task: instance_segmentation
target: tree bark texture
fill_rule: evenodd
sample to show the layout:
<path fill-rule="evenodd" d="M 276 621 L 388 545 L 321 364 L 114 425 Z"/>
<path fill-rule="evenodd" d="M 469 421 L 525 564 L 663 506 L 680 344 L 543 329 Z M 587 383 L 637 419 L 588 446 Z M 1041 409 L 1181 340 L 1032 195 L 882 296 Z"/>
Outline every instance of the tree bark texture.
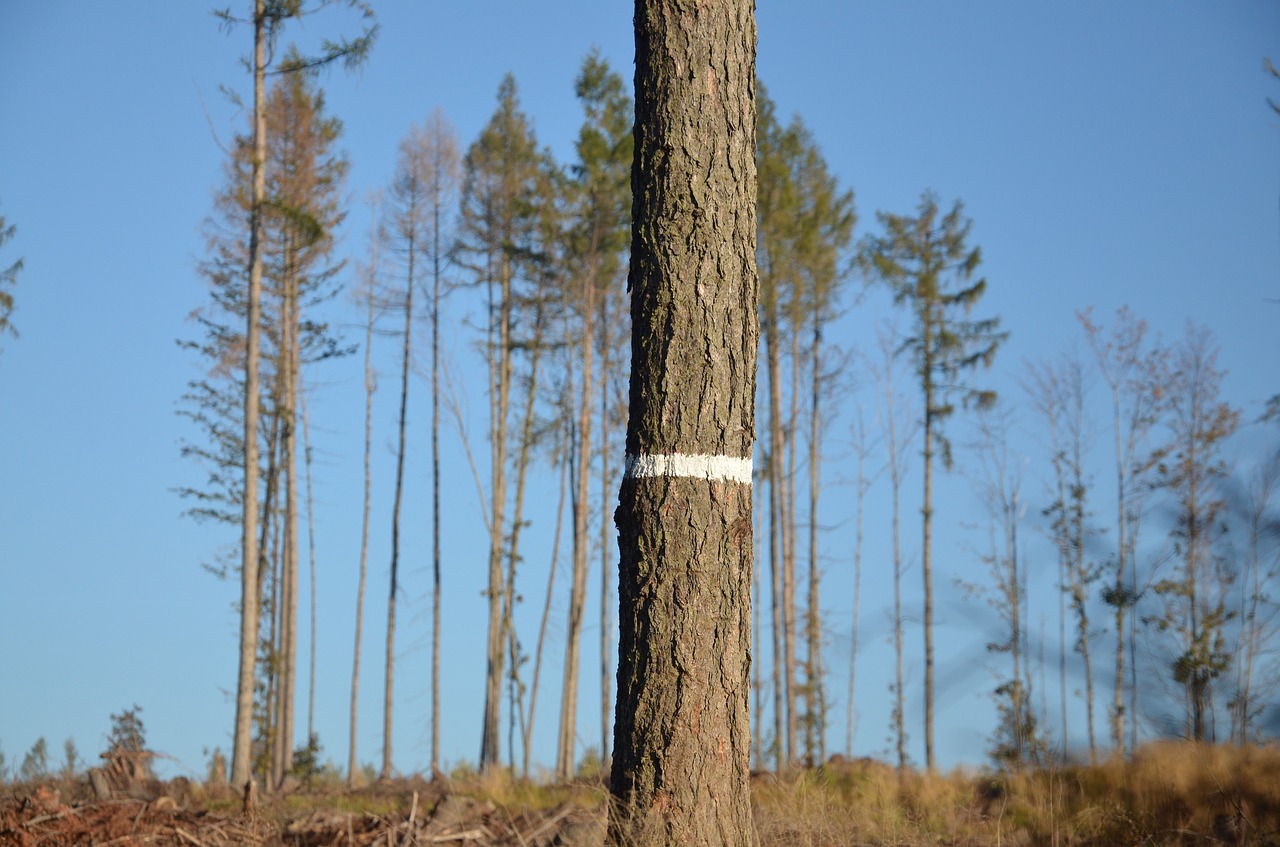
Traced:
<path fill-rule="evenodd" d="M 749 793 L 750 592 L 753 555 L 750 474 L 718 478 L 715 473 L 682 475 L 675 461 L 656 474 L 635 472 L 645 458 L 663 456 L 711 457 L 749 464 L 753 449 L 758 283 L 755 265 L 754 4 L 751 0 L 636 0 L 636 113 L 631 267 L 633 335 L 626 473 L 616 517 L 620 535 L 618 688 L 611 788 L 617 799 L 610 835 L 620 844 L 753 844 Z"/>

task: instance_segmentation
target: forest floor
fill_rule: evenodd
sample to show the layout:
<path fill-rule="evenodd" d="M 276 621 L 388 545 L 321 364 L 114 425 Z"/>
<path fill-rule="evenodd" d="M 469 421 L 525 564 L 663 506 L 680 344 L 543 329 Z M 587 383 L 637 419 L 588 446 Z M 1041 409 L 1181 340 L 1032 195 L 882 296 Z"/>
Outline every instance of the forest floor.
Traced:
<path fill-rule="evenodd" d="M 1129 760 L 1008 774 L 960 772 L 932 777 L 913 772 L 902 775 L 879 761 L 835 758 L 822 768 L 753 776 L 753 804 L 758 845 L 1014 847 L 1092 845 L 1248 845 L 1280 847 L 1280 748 L 1168 745 L 1145 747 Z M 604 841 L 608 794 L 598 780 L 548 786 L 499 774 L 428 781 L 414 776 L 359 788 L 315 785 L 263 796 L 246 812 L 242 798 L 225 787 L 206 786 L 184 780 L 138 782 L 111 799 L 96 799 L 86 779 L 0 787 L 0 847 L 57 847 L 83 844 L 104 847 L 277 847 L 455 845 L 462 847 L 599 847 Z"/>

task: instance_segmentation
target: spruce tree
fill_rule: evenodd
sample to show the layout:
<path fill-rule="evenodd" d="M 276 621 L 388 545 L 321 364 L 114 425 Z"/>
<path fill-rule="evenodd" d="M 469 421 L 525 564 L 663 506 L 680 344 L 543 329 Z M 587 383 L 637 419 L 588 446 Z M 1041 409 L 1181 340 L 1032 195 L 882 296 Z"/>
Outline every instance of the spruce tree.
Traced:
<path fill-rule="evenodd" d="M 947 470 L 952 466 L 952 448 L 943 428 L 954 412 L 957 397 L 965 407 L 989 408 L 996 400 L 995 392 L 967 385 L 964 377 L 979 367 L 988 368 L 1007 333 L 999 331 L 999 318 L 973 320 L 967 317 L 986 290 L 985 278 L 973 279 L 981 262 L 981 249 L 967 245 L 972 222 L 963 216 L 963 206 L 958 200 L 949 212 L 940 215 L 937 197 L 928 191 L 922 197 L 915 216 L 877 213 L 885 234 L 867 237 L 860 248 L 860 263 L 870 278 L 889 286 L 896 304 L 907 306 L 912 318 L 912 333 L 904 341 L 901 349 L 912 358 L 923 399 L 923 452 L 924 467 L 922 523 L 923 624 L 925 652 L 924 722 L 926 766 L 935 770 L 934 729 L 933 563 L 932 556 L 933 501 L 932 476 L 936 460 Z"/>

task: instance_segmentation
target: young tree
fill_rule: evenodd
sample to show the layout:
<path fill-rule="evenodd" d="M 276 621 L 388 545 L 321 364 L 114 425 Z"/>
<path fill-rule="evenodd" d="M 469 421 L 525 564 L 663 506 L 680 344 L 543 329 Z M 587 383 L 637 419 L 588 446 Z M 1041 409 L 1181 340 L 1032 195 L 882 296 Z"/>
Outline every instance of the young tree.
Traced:
<path fill-rule="evenodd" d="M 1086 375 L 1083 360 L 1073 351 L 1062 355 L 1057 362 L 1051 360 L 1030 365 L 1027 387 L 1042 422 L 1042 431 L 1047 433 L 1051 467 L 1053 472 L 1052 501 L 1043 511 L 1059 557 L 1062 599 L 1069 598 L 1076 631 L 1071 649 L 1081 656 L 1085 685 L 1086 723 L 1091 764 L 1097 762 L 1097 742 L 1095 737 L 1093 675 L 1089 602 L 1093 584 L 1102 577 L 1102 569 L 1088 558 L 1086 541 L 1095 534 L 1088 521 L 1092 514 L 1088 509 L 1090 482 L 1084 469 L 1090 429 L 1085 413 Z M 1064 706 L 1063 742 L 1067 742 L 1066 711 Z M 1066 683 L 1064 669 L 1062 684 L 1065 699 Z"/>
<path fill-rule="evenodd" d="M 1263 735 L 1262 721 L 1266 706 L 1262 691 L 1275 690 L 1280 678 L 1280 671 L 1272 645 L 1280 631 L 1280 606 L 1270 590 L 1280 575 L 1280 519 L 1275 510 L 1275 496 L 1280 483 L 1280 450 L 1271 444 L 1243 482 L 1232 486 L 1227 501 L 1233 529 L 1242 530 L 1246 540 L 1237 554 L 1242 578 L 1238 603 L 1240 628 L 1234 660 L 1236 671 L 1233 696 L 1230 702 L 1233 741 L 1241 745 L 1259 742 Z"/>
<path fill-rule="evenodd" d="M 893 693 L 892 724 L 899 774 L 904 776 L 910 763 L 906 749 L 904 651 L 903 627 L 904 619 L 901 588 L 904 565 L 901 547 L 900 512 L 902 483 L 910 467 L 910 453 L 899 447 L 915 439 L 919 426 L 906 397 L 899 395 L 895 367 L 899 338 L 896 327 L 888 326 L 879 332 L 880 364 L 870 364 L 878 387 L 877 406 L 882 438 L 886 449 L 886 463 L 891 489 L 891 518 L 893 597 L 893 634 L 895 661 L 895 674 L 891 689 Z"/>
<path fill-rule="evenodd" d="M 990 755 L 999 766 L 1019 770 L 1039 764 L 1039 752 L 1034 715 L 1031 708 L 1025 620 L 1027 605 L 1025 565 L 1021 564 L 1018 531 L 1026 509 L 1021 495 L 1022 465 L 1011 452 L 1008 443 L 1008 416 L 994 411 L 979 416 L 977 449 L 981 470 L 973 485 L 975 493 L 985 506 L 990 519 L 988 552 L 981 557 L 987 566 L 992 579 L 991 586 L 974 588 L 995 611 L 1005 629 L 1000 639 L 986 644 L 988 652 L 1010 655 L 1012 673 L 995 688 L 1000 718 L 994 736 Z"/>
<path fill-rule="evenodd" d="M 636 0 L 636 138 L 631 262 L 632 362 L 626 469 L 619 499 L 619 669 L 611 789 L 618 802 L 609 828 L 619 844 L 753 844 L 749 791 L 750 722 L 748 713 L 752 543 L 751 480 L 757 330 L 755 249 L 754 4 L 746 0 L 715 0 L 684 11 L 663 0 Z"/>
<path fill-rule="evenodd" d="M 856 665 L 859 645 L 864 523 L 866 495 L 884 470 L 884 466 L 869 469 L 867 464 L 877 443 L 869 437 L 863 415 L 863 411 L 860 405 L 851 424 L 852 447 L 856 460 L 855 491 L 853 569 L 854 583 L 850 646 L 850 659 L 847 698 L 845 756 L 853 757 L 855 726 Z"/>
<path fill-rule="evenodd" d="M 19 780 L 23 782 L 35 782 L 45 779 L 49 776 L 48 765 L 48 749 L 46 739 L 42 736 L 35 742 L 30 750 L 25 754 L 17 773 Z"/>
<path fill-rule="evenodd" d="M 945 470 L 952 466 L 952 450 L 942 428 L 955 410 L 953 399 L 958 395 L 965 407 L 989 408 L 995 401 L 995 392 L 973 388 L 964 382 L 965 375 L 980 366 L 988 368 L 1007 333 L 999 332 L 999 318 L 972 320 L 966 317 L 986 291 L 986 279 L 973 279 L 981 260 L 981 249 L 967 245 L 971 221 L 963 216 L 963 206 L 958 200 L 948 213 L 940 215 L 936 196 L 928 191 L 922 197 L 915 217 L 880 212 L 877 216 L 886 234 L 863 239 L 859 262 L 871 278 L 889 285 L 896 303 L 908 306 L 913 320 L 913 334 L 904 340 L 902 349 L 911 356 L 923 398 L 923 456 L 924 462 L 922 523 L 923 623 L 925 652 L 924 709 L 926 765 L 932 771 L 936 767 L 934 751 L 934 686 L 932 525 L 933 521 L 932 476 L 936 458 Z"/>
<path fill-rule="evenodd" d="M 1116 546 L 1113 560 L 1114 580 L 1103 593 L 1103 600 L 1114 609 L 1116 643 L 1114 688 L 1110 719 L 1112 747 L 1118 752 L 1124 749 L 1126 715 L 1136 744 L 1137 710 L 1124 704 L 1126 656 L 1126 637 L 1132 635 L 1133 620 L 1128 613 L 1138 600 L 1135 554 L 1148 476 L 1161 454 L 1146 455 L 1146 445 L 1162 405 L 1165 388 L 1161 375 L 1165 369 L 1166 352 L 1148 340 L 1146 322 L 1136 318 L 1126 306 L 1119 309 L 1109 332 L 1093 320 L 1090 309 L 1076 313 L 1111 398 L 1113 451 L 1116 483 Z M 1129 656 L 1130 670 L 1136 675 L 1136 656 Z M 1131 694 L 1136 699 L 1138 686 L 1132 685 Z"/>
<path fill-rule="evenodd" d="M 1170 439 L 1157 470 L 1157 484 L 1170 495 L 1176 509 L 1172 535 L 1175 571 L 1152 586 L 1164 605 L 1154 622 L 1159 630 L 1173 634 L 1176 647 L 1171 668 L 1173 681 L 1182 687 L 1186 710 L 1185 735 L 1192 741 L 1216 740 L 1213 682 L 1230 668 L 1231 654 L 1226 645 L 1227 627 L 1237 612 L 1228 606 L 1227 591 L 1235 577 L 1219 548 L 1225 507 L 1220 485 L 1228 472 L 1222 454 L 1225 441 L 1237 430 L 1240 413 L 1220 398 L 1223 373 L 1217 366 L 1217 348 L 1207 328 L 1188 323 L 1183 340 L 1172 350 L 1167 419 Z"/>
<path fill-rule="evenodd" d="M 16 285 L 17 276 L 23 267 L 23 259 L 19 258 L 0 270 L 0 337 L 7 333 L 13 337 L 17 337 L 17 332 L 10 321 L 14 308 L 14 300 L 12 290 Z M 16 232 L 16 225 L 8 224 L 4 216 L 0 215 L 0 248 L 13 238 Z"/>
<path fill-rule="evenodd" d="M 238 23 L 252 23 L 254 34 L 251 67 L 254 88 L 252 166 L 248 260 L 248 287 L 245 301 L 244 414 L 243 457 L 244 478 L 241 559 L 241 624 L 232 774 L 232 785 L 241 786 L 250 779 L 250 745 L 255 669 L 255 651 L 259 622 L 258 570 L 259 556 L 256 533 L 258 456 L 257 441 L 259 403 L 258 369 L 259 347 L 259 315 L 263 270 L 261 245 L 263 221 L 267 201 L 265 171 L 267 144 L 265 77 L 273 60 L 278 37 L 287 20 L 301 18 L 314 11 L 301 0 L 254 0 L 253 13 L 248 21 L 235 18 L 228 9 L 216 13 L 226 28 Z M 295 73 L 317 69 L 340 60 L 349 68 L 358 67 L 367 56 L 377 32 L 371 7 L 363 0 L 345 0 L 348 6 L 361 10 L 369 24 L 358 38 L 323 43 L 320 54 L 309 56 L 294 53 L 272 70 L 279 73 Z"/>

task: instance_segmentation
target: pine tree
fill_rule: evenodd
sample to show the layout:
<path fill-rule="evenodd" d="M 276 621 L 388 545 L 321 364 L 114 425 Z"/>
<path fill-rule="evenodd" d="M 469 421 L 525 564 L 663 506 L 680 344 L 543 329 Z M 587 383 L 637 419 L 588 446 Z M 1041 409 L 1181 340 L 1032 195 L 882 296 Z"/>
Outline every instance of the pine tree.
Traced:
<path fill-rule="evenodd" d="M 626 844 L 753 844 L 749 780 L 751 730 L 748 711 L 752 540 L 751 491 L 758 296 L 755 262 L 754 4 L 746 0 L 715 0 L 686 11 L 659 0 L 636 0 L 636 115 L 631 265 L 632 371 L 626 451 L 629 461 L 619 497 L 619 667 L 611 789 L 616 799 L 610 838 Z"/>
<path fill-rule="evenodd" d="M 923 398 L 923 448 L 924 470 L 922 520 L 923 626 L 925 647 L 924 718 L 926 765 L 931 771 L 936 768 L 934 744 L 934 683 L 932 526 L 933 518 L 932 473 L 937 459 L 945 470 L 952 466 L 952 448 L 943 427 L 955 410 L 953 399 L 958 395 L 965 406 L 990 407 L 995 401 L 995 392 L 973 388 L 963 382 L 964 375 L 980 366 L 988 368 L 1007 333 L 999 332 L 999 318 L 971 320 L 966 317 L 986 291 L 986 279 L 972 280 L 981 262 L 981 249 L 967 245 L 971 221 L 965 218 L 959 200 L 948 213 L 940 215 L 936 196 L 926 191 L 914 217 L 881 212 L 877 216 L 886 233 L 863 240 L 859 261 L 870 277 L 890 286 L 896 304 L 907 306 L 913 318 L 913 333 L 905 340 L 902 348 L 912 359 Z"/>

